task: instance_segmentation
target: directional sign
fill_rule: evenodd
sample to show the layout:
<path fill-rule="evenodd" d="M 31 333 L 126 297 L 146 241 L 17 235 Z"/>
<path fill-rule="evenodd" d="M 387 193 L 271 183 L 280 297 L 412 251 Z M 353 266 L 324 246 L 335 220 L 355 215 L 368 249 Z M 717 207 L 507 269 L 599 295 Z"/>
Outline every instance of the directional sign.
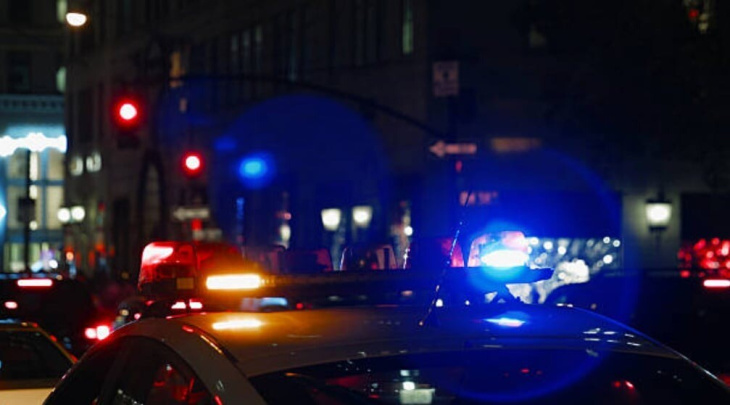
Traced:
<path fill-rule="evenodd" d="M 472 155 L 476 154 L 477 150 L 477 143 L 445 143 L 441 139 L 429 148 L 430 152 L 437 156 L 437 157 L 442 158 L 447 155 Z"/>
<path fill-rule="evenodd" d="M 172 214 L 174 218 L 180 221 L 183 221 L 196 219 L 200 219 L 204 220 L 210 218 L 210 211 L 208 207 L 202 206 L 182 206 L 175 209 Z"/>

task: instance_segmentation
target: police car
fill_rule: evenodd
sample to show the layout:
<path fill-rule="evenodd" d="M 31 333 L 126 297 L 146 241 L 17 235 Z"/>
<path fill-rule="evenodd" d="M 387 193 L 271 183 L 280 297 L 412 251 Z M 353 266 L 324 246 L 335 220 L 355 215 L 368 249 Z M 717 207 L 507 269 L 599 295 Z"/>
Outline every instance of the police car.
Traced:
<path fill-rule="evenodd" d="M 500 403 L 623 404 L 730 403 L 730 389 L 718 379 L 678 353 L 628 327 L 594 313 L 569 306 L 532 306 L 510 296 L 507 284 L 537 281 L 552 275 L 549 269 L 531 269 L 524 265 L 524 255 L 511 249 L 491 248 L 482 251 L 482 266 L 451 268 L 439 274 L 403 270 L 299 276 L 271 276 L 247 273 L 215 275 L 226 280 L 206 277 L 207 293 L 194 297 L 186 289 L 178 315 L 169 311 L 149 314 L 118 329 L 84 355 L 46 400 L 46 404 L 465 404 Z M 288 303 L 277 312 L 241 311 L 247 299 L 284 298 Z M 175 263 L 175 245 L 170 254 L 157 262 Z M 158 285 L 178 284 L 156 273 Z M 200 302 L 203 309 L 190 311 L 190 302 Z M 224 303 L 233 304 L 224 310 L 211 309 Z M 184 277 L 195 276 L 195 270 L 180 272 Z M 168 308 L 169 301 L 160 298 L 161 308 Z M 225 297 L 217 302 L 215 290 Z"/>

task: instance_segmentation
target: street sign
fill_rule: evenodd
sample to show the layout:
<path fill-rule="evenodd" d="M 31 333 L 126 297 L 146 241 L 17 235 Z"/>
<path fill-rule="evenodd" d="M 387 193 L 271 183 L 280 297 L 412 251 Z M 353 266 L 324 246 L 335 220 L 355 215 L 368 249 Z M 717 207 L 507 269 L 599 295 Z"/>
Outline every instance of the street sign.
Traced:
<path fill-rule="evenodd" d="M 210 218 L 210 208 L 203 206 L 182 206 L 177 208 L 173 211 L 172 216 L 179 221 L 193 220 L 196 219 L 204 220 Z"/>
<path fill-rule="evenodd" d="M 441 140 L 429 147 L 429 151 L 441 159 L 447 155 L 472 155 L 476 154 L 477 150 L 477 143 L 446 143 Z"/>
<path fill-rule="evenodd" d="M 456 61 L 442 61 L 433 63 L 433 91 L 435 97 L 457 96 L 459 93 L 459 63 Z"/>

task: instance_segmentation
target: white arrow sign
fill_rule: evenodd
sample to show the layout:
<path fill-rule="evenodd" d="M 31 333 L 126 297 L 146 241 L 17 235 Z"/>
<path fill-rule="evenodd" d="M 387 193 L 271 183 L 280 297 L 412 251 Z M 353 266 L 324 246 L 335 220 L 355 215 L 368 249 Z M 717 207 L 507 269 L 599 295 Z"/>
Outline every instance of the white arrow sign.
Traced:
<path fill-rule="evenodd" d="M 185 207 L 179 207 L 174 210 L 172 214 L 174 218 L 180 221 L 195 219 L 208 219 L 210 216 L 210 211 L 208 207 L 202 207 L 189 206 Z"/>
<path fill-rule="evenodd" d="M 445 143 L 444 141 L 440 140 L 433 145 L 429 148 L 430 152 L 437 156 L 437 157 L 442 158 L 446 155 L 474 155 L 477 151 L 477 147 L 476 143 Z"/>

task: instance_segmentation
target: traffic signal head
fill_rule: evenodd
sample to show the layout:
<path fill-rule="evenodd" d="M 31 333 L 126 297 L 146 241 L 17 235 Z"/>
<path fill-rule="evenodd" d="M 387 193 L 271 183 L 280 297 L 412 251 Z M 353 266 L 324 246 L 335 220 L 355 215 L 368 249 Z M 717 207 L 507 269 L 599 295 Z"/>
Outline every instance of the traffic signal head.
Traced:
<path fill-rule="evenodd" d="M 186 152 L 183 156 L 182 162 L 182 166 L 183 172 L 187 178 L 198 177 L 202 173 L 203 167 L 203 160 L 201 154 L 197 152 Z"/>
<path fill-rule="evenodd" d="M 115 123 L 118 129 L 125 130 L 130 130 L 135 129 L 140 125 L 141 121 L 142 108 L 138 100 L 130 97 L 125 97 L 120 99 L 114 104 L 113 115 Z"/>

